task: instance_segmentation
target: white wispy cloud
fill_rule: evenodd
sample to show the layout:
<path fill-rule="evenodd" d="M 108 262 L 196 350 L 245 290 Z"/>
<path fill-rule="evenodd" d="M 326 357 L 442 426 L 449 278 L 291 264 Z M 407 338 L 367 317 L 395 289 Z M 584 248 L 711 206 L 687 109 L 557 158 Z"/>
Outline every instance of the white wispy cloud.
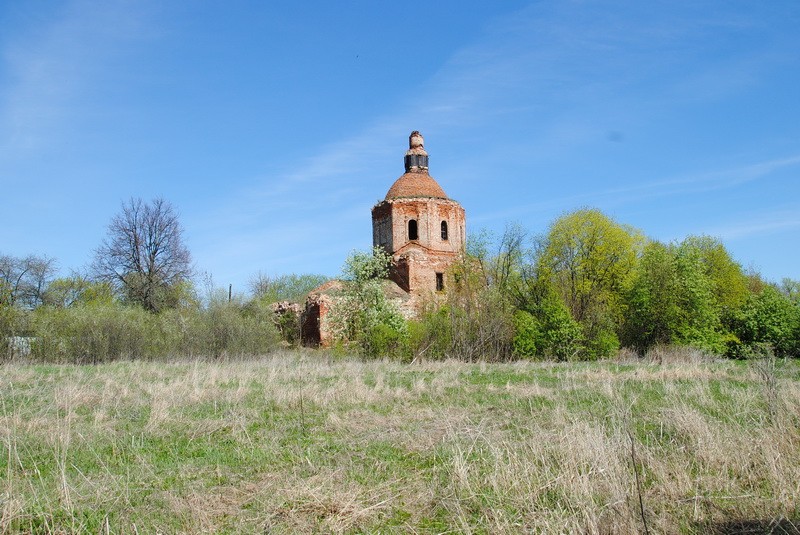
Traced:
<path fill-rule="evenodd" d="M 719 237 L 724 240 L 730 241 L 767 235 L 800 229 L 800 205 L 792 209 L 775 211 L 752 215 L 746 220 L 717 226 L 709 229 L 708 234 Z"/>
<path fill-rule="evenodd" d="M 732 188 L 754 181 L 770 179 L 774 173 L 789 168 L 800 166 L 800 154 L 713 171 L 704 171 L 663 179 L 650 180 L 627 186 L 583 191 L 577 194 L 562 196 L 532 203 L 511 205 L 500 211 L 483 213 L 476 221 L 485 222 L 516 217 L 523 214 L 539 211 L 549 211 L 590 204 L 611 207 L 627 205 L 649 200 L 696 194 Z"/>
<path fill-rule="evenodd" d="M 656 198 L 676 195 L 700 193 L 735 187 L 747 183 L 763 179 L 769 179 L 774 172 L 800 165 L 800 155 L 789 156 L 712 171 L 703 171 L 666 179 L 647 182 L 637 185 L 597 192 L 591 195 L 607 195 L 620 196 L 629 203 L 647 198 Z"/>

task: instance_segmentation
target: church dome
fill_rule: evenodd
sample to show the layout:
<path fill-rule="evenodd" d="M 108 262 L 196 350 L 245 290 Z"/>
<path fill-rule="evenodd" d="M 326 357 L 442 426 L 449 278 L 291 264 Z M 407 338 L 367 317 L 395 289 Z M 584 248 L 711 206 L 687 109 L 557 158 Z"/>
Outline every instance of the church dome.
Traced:
<path fill-rule="evenodd" d="M 408 172 L 404 174 L 396 180 L 389 190 L 385 198 L 387 200 L 400 198 L 417 197 L 429 197 L 446 199 L 447 197 L 444 191 L 438 183 L 425 171 L 418 171 L 416 172 Z"/>
<path fill-rule="evenodd" d="M 428 173 L 428 155 L 424 148 L 422 135 L 417 131 L 413 131 L 409 138 L 409 148 L 405 156 L 405 172 L 390 188 L 385 198 L 387 200 L 400 198 L 419 197 L 427 197 L 447 199 L 447 195 L 441 187 Z"/>

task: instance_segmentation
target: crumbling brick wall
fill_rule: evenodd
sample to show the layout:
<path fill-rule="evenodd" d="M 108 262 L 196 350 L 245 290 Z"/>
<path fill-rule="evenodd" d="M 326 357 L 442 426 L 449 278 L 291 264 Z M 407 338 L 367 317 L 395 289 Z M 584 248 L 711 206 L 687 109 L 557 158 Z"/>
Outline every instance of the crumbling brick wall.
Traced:
<path fill-rule="evenodd" d="M 399 292 L 404 296 L 394 296 L 402 305 L 402 311 L 410 316 L 419 314 L 426 303 L 437 301 L 447 290 L 447 273 L 464 249 L 466 237 L 466 214 L 459 203 L 447 197 L 443 189 L 428 173 L 428 157 L 421 134 L 415 130 L 409 137 L 409 148 L 404 157 L 405 173 L 393 183 L 384 199 L 372 208 L 373 246 L 382 248 L 393 257 L 389 278 L 397 285 L 386 291 Z M 310 294 L 303 317 L 303 341 L 309 345 L 326 345 L 326 337 L 331 338 L 325 327 L 325 316 L 330 303 L 330 288 L 321 287 Z"/>
<path fill-rule="evenodd" d="M 442 289 L 445 274 L 463 249 L 465 240 L 465 212 L 457 202 L 449 199 L 426 197 L 412 197 L 385 200 L 373 207 L 373 245 L 382 247 L 391 254 L 393 263 L 390 276 L 399 286 L 410 293 L 415 300 L 420 303 Z M 412 235 L 412 223 L 417 234 Z"/>

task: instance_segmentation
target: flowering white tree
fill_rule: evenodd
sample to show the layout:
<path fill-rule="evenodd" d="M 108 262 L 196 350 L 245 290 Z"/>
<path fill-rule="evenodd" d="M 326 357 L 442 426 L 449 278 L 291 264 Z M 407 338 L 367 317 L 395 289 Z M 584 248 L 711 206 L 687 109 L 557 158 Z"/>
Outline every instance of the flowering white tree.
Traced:
<path fill-rule="evenodd" d="M 342 275 L 343 283 L 341 292 L 332 299 L 332 306 L 327 318 L 328 325 L 336 340 L 343 342 L 357 342 L 365 354 L 375 357 L 384 344 L 379 341 L 388 338 L 395 340 L 404 339 L 407 335 L 406 323 L 397 306 L 386 297 L 383 285 L 388 276 L 391 257 L 380 247 L 376 247 L 370 252 L 353 252 L 346 261 Z"/>

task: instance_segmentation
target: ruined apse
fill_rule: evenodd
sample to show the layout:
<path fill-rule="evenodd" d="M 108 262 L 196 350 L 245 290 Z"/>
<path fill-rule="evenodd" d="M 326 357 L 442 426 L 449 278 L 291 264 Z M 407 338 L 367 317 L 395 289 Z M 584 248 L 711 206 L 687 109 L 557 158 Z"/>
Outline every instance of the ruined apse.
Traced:
<path fill-rule="evenodd" d="M 372 208 L 373 245 L 381 247 L 392 256 L 390 278 L 407 293 L 415 304 L 420 304 L 430 295 L 445 290 L 447 269 L 454 263 L 464 246 L 466 226 L 465 212 L 459 203 L 447 197 L 445 192 L 428 171 L 429 157 L 424 147 L 423 136 L 416 130 L 409 136 L 409 148 L 404 157 L 405 173 L 396 180 L 383 200 Z"/>

